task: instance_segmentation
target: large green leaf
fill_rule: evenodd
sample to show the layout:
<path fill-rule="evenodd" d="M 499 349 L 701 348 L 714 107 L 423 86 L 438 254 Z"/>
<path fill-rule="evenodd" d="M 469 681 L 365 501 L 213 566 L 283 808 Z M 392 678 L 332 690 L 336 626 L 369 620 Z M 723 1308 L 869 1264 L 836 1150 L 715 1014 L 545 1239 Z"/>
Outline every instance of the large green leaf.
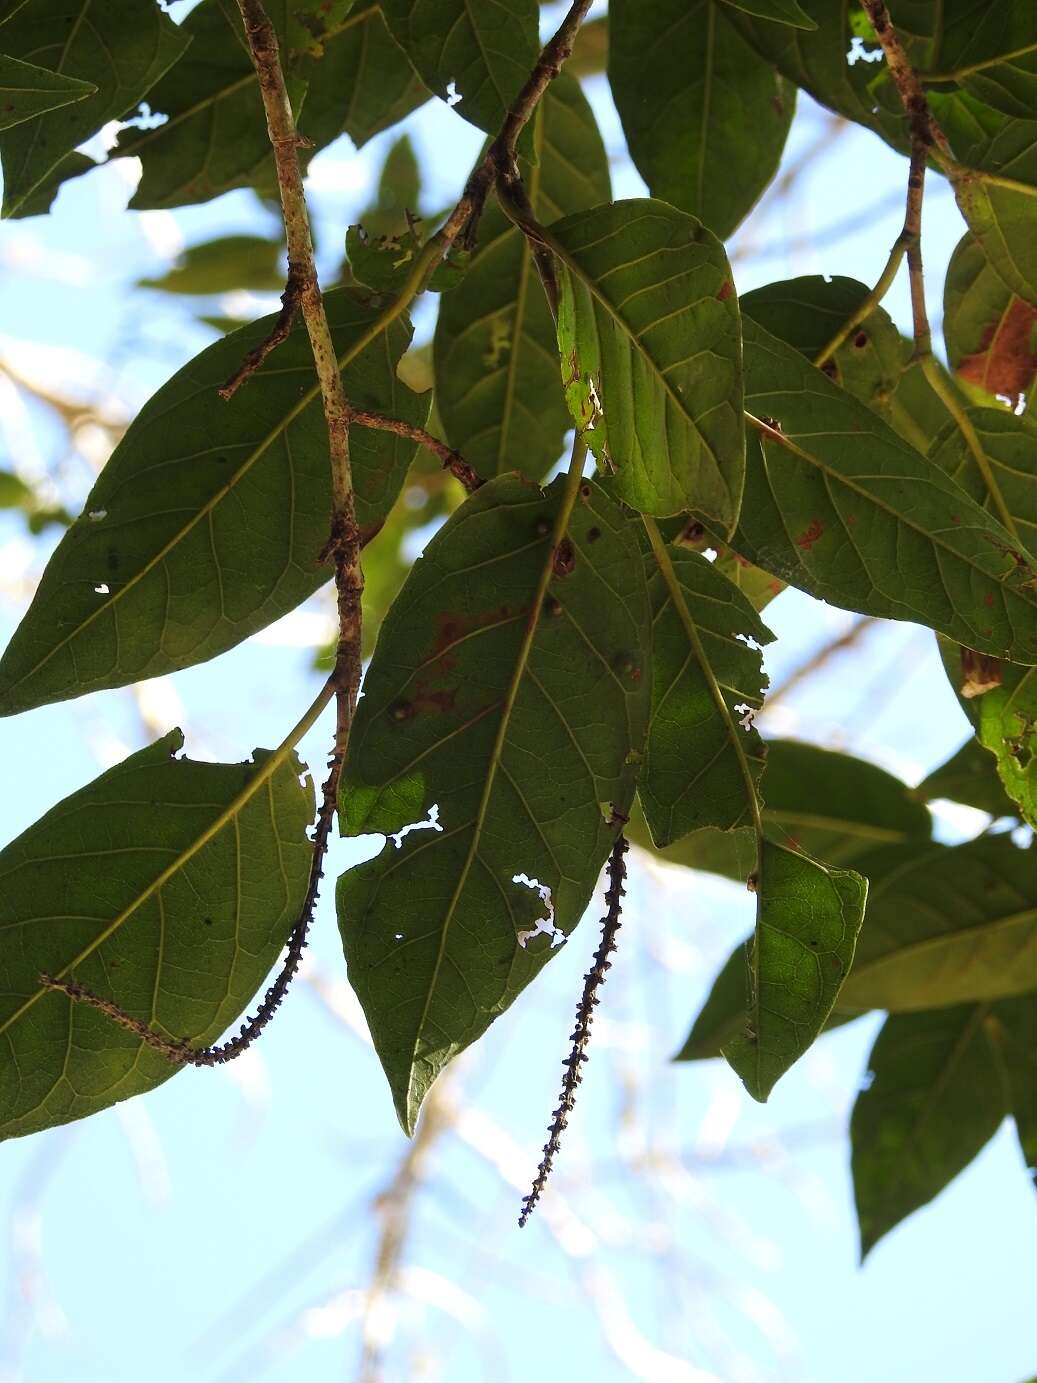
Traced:
<path fill-rule="evenodd" d="M 338 890 L 339 914 L 350 980 L 362 1003 L 404 1128 L 412 1131 L 423 1097 L 442 1066 L 478 1037 L 536 975 L 553 952 L 551 938 L 535 935 L 545 912 L 562 934 L 570 933 L 584 911 L 622 818 L 629 810 L 649 710 L 649 611 L 643 564 L 634 527 L 591 481 L 583 482 L 565 538 L 566 482 L 557 480 L 547 490 L 507 475 L 484 484 L 447 522 L 426 549 L 386 618 L 358 707 L 340 797 L 344 832 L 397 834 L 376 858 L 342 875 Z"/>
<path fill-rule="evenodd" d="M 943 331 L 949 362 L 959 378 L 987 395 L 1009 398 L 1014 406 L 1022 396 L 1031 397 L 1037 384 L 1037 309 L 1013 293 L 990 268 L 981 246 L 967 234 L 957 247 L 950 261 L 945 282 Z"/>
<path fill-rule="evenodd" d="M 740 296 L 741 313 L 812 361 L 816 360 L 869 294 L 868 286 L 849 278 L 816 275 L 772 283 Z M 860 401 L 877 410 L 884 411 L 894 391 L 902 370 L 902 350 L 900 334 L 884 309 L 876 307 L 825 364 L 822 371 Z"/>
<path fill-rule="evenodd" d="M 493 202 L 486 209 L 479 225 L 479 244 L 460 286 L 443 299 L 436 327 L 434 353 L 438 407 L 450 442 L 485 478 L 515 469 L 539 481 L 559 458 L 570 419 L 561 384 L 554 322 L 523 235 Z M 609 199 L 610 188 L 607 156 L 591 110 L 577 83 L 564 73 L 550 85 L 533 118 L 536 165 L 522 167 L 526 189 L 538 221 L 549 222 L 577 209 Z"/>
<path fill-rule="evenodd" d="M 381 0 L 381 7 L 391 32 L 412 62 L 415 70 L 433 93 L 452 104 L 464 118 L 489 133 L 496 133 L 536 62 L 539 52 L 539 10 L 536 0 L 484 0 L 476 5 L 467 0 Z"/>
<path fill-rule="evenodd" d="M 1029 663 L 1037 661 L 1035 572 L 1019 554 L 1011 536 L 953 482 L 900 439 L 883 421 L 748 317 L 744 321 L 747 410 L 772 427 L 749 438 L 745 502 L 734 544 L 746 558 L 817 597 L 863 613 L 927 624 L 980 651 Z"/>
<path fill-rule="evenodd" d="M 650 551 L 646 558 L 653 615 L 652 646 L 652 711 L 638 791 L 653 841 L 662 848 L 705 826 L 727 831 L 752 823 L 752 803 L 763 767 L 764 746 L 751 720 L 762 704 L 766 684 L 760 648 L 774 638 L 744 596 L 702 556 L 669 547 L 661 564 Z M 717 704 L 722 697 L 726 711 Z"/>
<path fill-rule="evenodd" d="M 691 507 L 726 533 L 737 517 L 744 479 L 744 431 L 739 310 L 723 245 L 694 218 L 659 201 L 634 198 L 571 215 L 551 227 L 546 238 L 562 262 L 558 340 L 568 407 L 605 473 L 612 473 L 616 495 L 632 507 L 648 514 L 669 515 Z"/>
<path fill-rule="evenodd" d="M 143 176 L 130 204 L 133 209 L 165 208 L 207 200 L 236 187 L 254 186 L 274 190 L 274 172 L 261 96 L 234 0 L 203 0 L 185 19 L 181 29 L 193 39 L 186 57 L 153 90 L 148 103 L 168 119 L 152 129 L 126 129 L 120 134 L 115 153 L 140 157 Z M 428 99 L 405 57 L 389 35 L 377 6 L 367 4 L 338 19 L 323 42 L 323 54 L 290 60 L 286 49 L 287 80 L 301 132 L 311 143 L 300 155 L 305 161 L 345 129 L 358 145 Z M 282 0 L 271 14 L 283 38 L 296 0 Z"/>
<path fill-rule="evenodd" d="M 776 1082 L 808 1048 L 827 1022 L 849 969 L 863 918 L 868 886 L 865 878 L 849 870 L 831 869 L 808 857 L 764 840 L 760 847 L 757 887 L 757 917 L 755 935 L 748 949 L 748 1013 L 743 1030 L 726 1042 L 721 1051 L 755 1100 L 765 1101 Z"/>
<path fill-rule="evenodd" d="M 213 344 L 177 373 L 141 410 L 91 491 L 85 509 L 55 550 L 29 610 L 0 661 L 0 715 L 192 665 L 225 650 L 292 609 L 330 576 L 319 558 L 329 532 L 331 501 L 326 429 L 306 333 L 301 323 L 253 378 L 225 403 L 215 391 L 271 328 L 267 317 Z M 383 411 L 419 425 L 425 421 L 429 398 L 416 395 L 396 378 L 395 367 L 411 336 L 404 318 L 382 334 L 343 371 L 347 393 L 355 405 Z M 392 506 L 416 447 L 389 433 L 353 428 L 351 451 L 360 527 L 380 522 Z M 341 361 L 350 358 L 379 312 L 367 295 L 342 288 L 326 295 L 325 302 Z"/>
<path fill-rule="evenodd" d="M 840 998 L 841 1009 L 863 1011 L 870 1008 L 910 1011 L 1018 994 L 1037 987 L 1037 852 L 1017 848 L 1007 834 L 984 837 L 924 859 L 883 882 L 874 892 L 853 972 Z"/>
<path fill-rule="evenodd" d="M 8 56 L 37 65 L 63 77 L 90 84 L 96 92 L 1 134 L 0 145 L 4 176 L 3 217 L 18 217 L 47 209 L 37 201 L 42 192 L 47 206 L 56 188 L 56 177 L 73 171 L 63 160 L 109 121 L 129 114 L 184 51 L 189 39 L 151 0 L 106 0 L 102 5 L 86 0 L 26 0 L 0 27 L 0 47 Z"/>
<path fill-rule="evenodd" d="M 987 1023 L 989 1006 L 968 1004 L 917 1014 L 898 1014 L 886 1020 L 867 1061 L 872 1083 L 857 1097 L 851 1120 L 853 1178 L 863 1256 L 901 1220 L 934 1198 L 975 1156 L 997 1130 L 1006 1112 L 1002 1083 L 997 1078 Z"/>
<path fill-rule="evenodd" d="M 763 782 L 763 825 L 768 838 L 839 866 L 853 865 L 881 845 L 927 839 L 932 831 L 930 813 L 902 782 L 878 766 L 851 756 L 798 741 L 774 740 L 766 744 L 766 770 Z M 713 829 L 698 831 L 661 849 L 633 825 L 630 838 L 669 862 L 721 874 L 732 879 L 746 878 L 747 843 Z"/>
<path fill-rule="evenodd" d="M 300 765 L 293 755 L 256 751 L 251 763 L 212 764 L 174 757 L 184 740 L 176 730 L 71 795 L 0 853 L 0 1138 L 16 1136 L 85 1116 L 162 1083 L 179 1068 L 99 1011 L 41 987 L 40 973 L 75 979 L 169 1038 L 205 1047 L 243 1012 L 276 959 L 304 899 L 311 851 L 306 832 L 314 811 L 313 786 L 300 784 Z"/>
<path fill-rule="evenodd" d="M 94 84 L 45 69 L 0 53 L 0 131 L 4 130 L 58 108 L 84 99 L 97 91 Z"/>
<path fill-rule="evenodd" d="M 728 20 L 726 6 L 714 0 L 661 0 L 646 6 L 642 0 L 613 0 L 610 9 L 609 81 L 633 160 L 652 194 L 700 218 L 721 238 L 728 237 L 751 210 L 777 170 L 795 108 L 795 89 L 752 49 Z"/>

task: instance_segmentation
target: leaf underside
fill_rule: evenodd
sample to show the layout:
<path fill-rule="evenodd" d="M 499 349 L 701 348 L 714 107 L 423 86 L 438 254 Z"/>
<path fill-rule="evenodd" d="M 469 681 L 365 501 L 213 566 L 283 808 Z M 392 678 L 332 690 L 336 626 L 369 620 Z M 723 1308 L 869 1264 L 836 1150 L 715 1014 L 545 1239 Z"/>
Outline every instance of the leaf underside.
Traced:
<path fill-rule="evenodd" d="M 350 981 L 363 1004 L 403 1127 L 412 1131 L 424 1094 L 443 1065 L 480 1035 L 534 977 L 553 952 L 547 935 L 518 940 L 546 912 L 542 895 L 517 875 L 548 889 L 556 927 L 566 936 L 579 921 L 630 801 L 646 729 L 649 691 L 647 594 L 635 529 L 591 481 L 584 483 L 525 659 L 525 646 L 538 581 L 552 557 L 550 532 L 563 494 L 561 480 L 544 490 L 513 476 L 488 482 L 453 515 L 420 558 L 385 622 L 358 709 L 340 795 L 344 833 L 399 832 L 437 811 L 439 829 L 413 830 L 340 878 L 337 902 Z"/>

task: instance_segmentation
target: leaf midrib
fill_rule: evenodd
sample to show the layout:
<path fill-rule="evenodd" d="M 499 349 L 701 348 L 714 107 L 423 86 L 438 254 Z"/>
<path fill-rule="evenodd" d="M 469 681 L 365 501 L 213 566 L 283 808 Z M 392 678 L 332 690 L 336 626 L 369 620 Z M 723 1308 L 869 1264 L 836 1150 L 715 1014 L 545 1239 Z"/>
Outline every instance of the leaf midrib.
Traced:
<path fill-rule="evenodd" d="M 501 709 L 501 716 L 475 818 L 472 824 L 469 847 L 441 922 L 439 943 L 426 990 L 425 1000 L 416 1024 L 408 1074 L 406 1109 L 407 1132 L 413 1131 L 411 1112 L 419 1045 L 437 987 L 439 974 L 446 956 L 447 943 L 454 917 L 472 867 L 478 856 L 482 834 L 517 696 L 527 668 L 544 601 L 552 574 L 555 552 L 567 530 L 582 479 L 582 464 L 587 447 L 577 433 L 565 487 L 546 550 L 541 571 L 526 627 Z"/>

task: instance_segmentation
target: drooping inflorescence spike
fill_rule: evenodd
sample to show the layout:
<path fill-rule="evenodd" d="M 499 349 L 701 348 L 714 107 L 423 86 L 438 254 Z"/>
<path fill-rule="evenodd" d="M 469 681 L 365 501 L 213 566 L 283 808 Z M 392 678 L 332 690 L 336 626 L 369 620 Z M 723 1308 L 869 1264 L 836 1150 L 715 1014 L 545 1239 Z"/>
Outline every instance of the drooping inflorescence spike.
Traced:
<path fill-rule="evenodd" d="M 607 865 L 609 884 L 605 894 L 606 912 L 601 922 L 601 939 L 590 968 L 585 976 L 583 989 L 577 1009 L 575 1026 L 570 1039 L 572 1046 L 569 1054 L 562 1064 L 564 1073 L 558 1106 L 553 1113 L 548 1140 L 543 1149 L 544 1154 L 530 1192 L 524 1199 L 518 1226 L 524 1226 L 538 1201 L 549 1177 L 561 1138 L 574 1107 L 576 1087 L 582 1082 L 582 1065 L 589 1059 L 586 1049 L 589 1042 L 594 1009 L 600 1001 L 599 990 L 612 963 L 607 957 L 616 951 L 616 936 L 621 924 L 622 901 L 626 873 L 625 854 L 629 847 L 625 837 L 620 835 L 613 846 Z"/>

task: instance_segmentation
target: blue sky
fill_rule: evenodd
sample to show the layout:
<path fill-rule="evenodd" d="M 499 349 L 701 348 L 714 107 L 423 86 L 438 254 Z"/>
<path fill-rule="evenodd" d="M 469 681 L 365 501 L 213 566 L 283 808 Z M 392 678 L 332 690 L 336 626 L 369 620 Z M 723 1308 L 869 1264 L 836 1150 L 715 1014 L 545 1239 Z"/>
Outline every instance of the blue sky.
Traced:
<path fill-rule="evenodd" d="M 457 1125 L 433 1146 L 413 1205 L 402 1296 L 380 1321 L 388 1332 L 386 1379 L 648 1378 L 663 1383 L 873 1383 L 873 1379 L 1019 1383 L 1037 1369 L 1028 1318 L 1037 1271 L 1037 1204 L 1008 1127 L 948 1191 L 857 1264 L 845 1120 L 879 1019 L 869 1017 L 824 1039 L 759 1107 L 722 1063 L 677 1068 L 669 1063 L 729 947 L 751 926 L 751 899 L 739 887 L 637 861 L 622 939 L 552 1196 L 521 1234 L 514 1225 L 520 1198 L 536 1166 L 583 970 L 596 942 L 595 910 L 543 975 L 460 1066 L 447 1091 Z M 62 1383 L 71 1376 L 114 1383 L 355 1378 L 361 1350 L 359 1317 L 381 1226 L 375 1200 L 407 1153 L 381 1075 L 348 999 L 329 888 L 318 913 L 311 967 L 255 1054 L 223 1071 L 187 1071 L 148 1097 L 68 1128 L 5 1144 L 0 1155 L 0 1223 L 8 1235 L 0 1271 L 0 1383 Z M 173 214 L 128 215 L 125 165 L 71 183 L 51 217 L 0 226 L 0 355 L 36 368 L 32 346 L 47 347 L 46 366 L 73 388 L 90 360 L 108 397 L 135 406 L 212 337 L 179 304 L 133 288 L 135 279 L 161 270 L 181 244 L 276 223 L 245 193 Z M 967 729 L 925 631 L 886 623 L 763 723 L 766 731 L 851 749 L 916 781 L 962 742 Z M 733 245 L 738 288 L 817 271 L 875 280 L 900 225 L 905 163 L 861 130 L 828 137 L 789 198 L 754 217 Z M 278 741 L 316 689 L 298 620 L 150 690 L 146 709 L 160 728 L 182 723 L 195 756 L 234 759 Z M 0 721 L 0 839 L 6 841 L 143 739 L 137 706 L 120 691 Z M 315 159 L 311 181 L 324 263 L 334 263 L 344 227 L 364 203 L 387 145 L 383 136 L 358 155 L 344 139 Z M 455 196 L 481 138 L 453 112 L 433 104 L 407 124 L 423 158 L 429 210 Z M 852 618 L 790 592 L 769 607 L 768 669 L 776 683 Z M 946 186 L 932 178 L 924 234 L 935 321 L 944 266 L 963 229 Z M 0 465 L 52 461 L 59 437 L 36 410 L 21 422 L 1 393 Z M 40 567 L 13 521 L 0 521 L 0 637 L 15 627 L 20 580 Z M 829 130 L 828 117 L 803 100 L 786 157 L 791 164 Z M 601 80 L 589 84 L 610 149 L 621 149 L 619 127 Z M 59 470 L 71 504 L 83 496 L 90 471 L 76 459 Z M 306 740 L 303 757 L 319 766 L 331 731 L 323 723 Z M 643 194 L 630 163 L 616 163 L 616 196 Z M 834 224 L 852 228 L 814 253 L 800 241 Z M 886 303 L 904 328 L 910 319 L 904 281 Z M 331 876 L 357 857 L 357 843 L 334 843 Z M 951 839 L 964 823 L 949 813 L 939 827 Z"/>

